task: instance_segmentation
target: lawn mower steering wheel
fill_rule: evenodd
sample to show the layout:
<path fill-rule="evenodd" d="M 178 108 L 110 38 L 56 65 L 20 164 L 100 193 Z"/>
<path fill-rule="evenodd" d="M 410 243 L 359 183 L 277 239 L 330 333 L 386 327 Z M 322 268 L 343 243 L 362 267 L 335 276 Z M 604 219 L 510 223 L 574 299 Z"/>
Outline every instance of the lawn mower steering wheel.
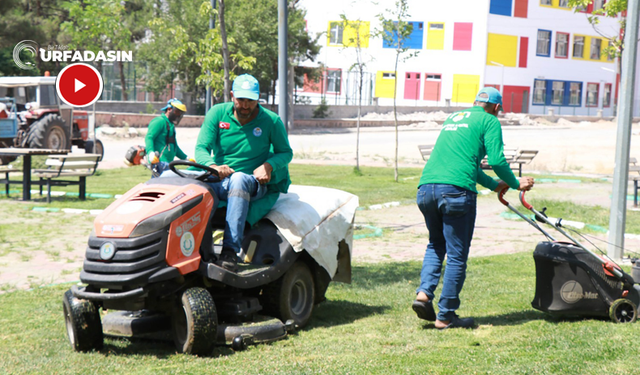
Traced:
<path fill-rule="evenodd" d="M 175 173 L 179 176 L 183 178 L 194 178 L 199 181 L 205 182 L 209 177 L 214 176 L 220 181 L 218 171 L 208 166 L 203 165 L 193 162 L 185 160 L 175 160 L 171 162 L 170 161 L 169 166 L 170 170 Z M 179 165 L 182 165 L 194 167 L 201 169 L 205 171 L 205 173 L 196 177 L 192 177 L 189 175 L 183 173 L 179 170 L 174 167 Z"/>

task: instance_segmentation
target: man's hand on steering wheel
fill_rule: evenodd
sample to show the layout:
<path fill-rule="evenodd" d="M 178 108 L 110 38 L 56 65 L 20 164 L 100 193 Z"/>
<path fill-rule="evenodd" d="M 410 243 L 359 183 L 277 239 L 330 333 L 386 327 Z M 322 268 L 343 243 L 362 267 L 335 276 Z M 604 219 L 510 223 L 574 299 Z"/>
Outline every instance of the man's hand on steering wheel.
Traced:
<path fill-rule="evenodd" d="M 206 181 L 212 176 L 217 177 L 220 181 L 220 176 L 217 170 L 208 166 L 202 165 L 194 162 L 183 160 L 173 160 L 169 165 L 170 170 L 179 176 L 183 178 L 194 178 L 192 175 L 188 175 L 183 173 L 179 170 L 174 167 L 181 165 L 189 166 L 197 168 L 205 171 L 204 173 L 195 177 L 196 180 L 202 181 Z M 210 182 L 216 182 L 214 181 L 207 181 Z"/>
<path fill-rule="evenodd" d="M 213 164 L 212 164 L 208 167 L 215 169 L 218 173 L 218 175 L 221 180 L 229 176 L 236 171 L 227 165 L 220 165 L 220 166 Z"/>

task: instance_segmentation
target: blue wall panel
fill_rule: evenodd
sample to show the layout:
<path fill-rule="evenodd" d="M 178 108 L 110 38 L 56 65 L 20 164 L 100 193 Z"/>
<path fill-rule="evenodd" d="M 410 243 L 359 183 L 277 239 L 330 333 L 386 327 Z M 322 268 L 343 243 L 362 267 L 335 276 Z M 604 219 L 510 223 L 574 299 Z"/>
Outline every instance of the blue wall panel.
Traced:
<path fill-rule="evenodd" d="M 491 0 L 490 5 L 490 13 L 493 14 L 507 16 L 512 16 L 512 0 Z"/>

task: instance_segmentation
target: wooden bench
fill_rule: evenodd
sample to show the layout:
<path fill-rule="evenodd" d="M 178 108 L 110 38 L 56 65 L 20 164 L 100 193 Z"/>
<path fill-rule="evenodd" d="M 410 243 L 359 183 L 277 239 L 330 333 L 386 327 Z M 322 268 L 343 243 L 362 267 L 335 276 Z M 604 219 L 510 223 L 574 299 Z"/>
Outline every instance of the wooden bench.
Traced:
<path fill-rule="evenodd" d="M 510 167 L 514 171 L 518 171 L 518 176 L 522 178 L 522 165 L 531 163 L 530 162 L 534 159 L 538 152 L 538 150 L 519 150 L 516 148 L 505 148 L 504 153 L 506 160 Z M 481 163 L 481 169 L 491 169 L 491 167 L 488 163 L 486 156 Z"/>
<path fill-rule="evenodd" d="M 424 161 L 428 161 L 429 158 L 431 153 L 432 153 L 434 146 L 433 144 L 430 144 L 426 145 L 418 145 L 418 148 Z"/>
<path fill-rule="evenodd" d="M 101 156 L 100 154 L 67 154 L 65 155 L 50 155 L 45 163 L 50 168 L 46 169 L 37 169 L 32 171 L 34 176 L 40 179 L 40 195 L 42 195 L 42 187 L 46 179 L 47 191 L 47 203 L 50 203 L 51 197 L 51 186 L 58 186 L 79 185 L 79 196 L 80 200 L 86 200 L 86 177 L 90 176 L 94 174 Z M 78 180 L 69 180 L 70 177 L 78 177 Z"/>
<path fill-rule="evenodd" d="M 638 207 L 638 192 L 639 188 L 638 183 L 640 180 L 640 165 L 637 164 L 637 159 L 634 157 L 629 157 L 629 169 L 628 173 L 629 175 L 629 179 L 634 182 L 634 207 Z"/>
<path fill-rule="evenodd" d="M 10 180 L 10 173 L 17 172 L 22 172 L 22 169 L 16 168 L 12 168 L 9 166 L 4 165 L 0 165 L 0 174 L 4 174 L 5 178 L 4 179 L 0 179 L 0 184 L 4 184 L 5 186 L 5 193 L 7 198 L 9 196 L 10 184 L 12 183 Z M 15 180 L 13 183 L 17 183 Z"/>
<path fill-rule="evenodd" d="M 531 163 L 531 162 L 535 157 L 539 151 L 537 150 L 519 150 L 513 159 L 509 160 L 508 161 L 510 165 L 512 170 L 518 170 L 518 176 L 522 178 L 522 165 Z"/>
<path fill-rule="evenodd" d="M 517 154 L 518 150 L 517 148 L 507 148 L 505 147 L 503 151 L 506 159 L 509 164 L 513 160 Z M 484 169 L 491 169 L 491 167 L 488 163 L 487 155 L 482 159 L 481 164 L 481 168 Z"/>

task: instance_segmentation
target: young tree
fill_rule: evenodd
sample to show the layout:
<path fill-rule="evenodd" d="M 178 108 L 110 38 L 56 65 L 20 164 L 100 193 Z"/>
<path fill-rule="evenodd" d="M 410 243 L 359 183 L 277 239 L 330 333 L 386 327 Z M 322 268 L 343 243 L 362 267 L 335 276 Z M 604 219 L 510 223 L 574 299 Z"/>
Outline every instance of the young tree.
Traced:
<path fill-rule="evenodd" d="M 365 70 L 367 63 L 373 59 L 369 54 L 365 55 L 365 49 L 368 45 L 371 35 L 369 29 L 369 23 L 360 19 L 354 20 L 349 20 L 345 14 L 340 15 L 343 22 L 345 34 L 343 38 L 343 48 L 348 49 L 353 49 L 355 53 L 356 61 L 350 66 L 349 71 L 356 71 L 358 76 L 357 87 L 357 98 L 358 102 L 357 121 L 356 152 L 356 173 L 360 173 L 359 164 L 359 145 L 360 127 L 362 100 L 362 93 Z"/>
<path fill-rule="evenodd" d="M 399 62 L 404 61 L 417 55 L 418 51 L 407 54 L 410 48 L 405 45 L 412 33 L 413 29 L 412 24 L 406 21 L 410 16 L 408 9 L 408 0 L 396 0 L 394 8 L 386 10 L 386 13 L 392 15 L 387 18 L 385 14 L 379 14 L 378 18 L 382 26 L 377 31 L 377 35 L 381 36 L 385 45 L 386 46 L 395 48 L 394 83 L 394 91 L 393 100 L 395 131 L 395 166 L 394 173 L 395 181 L 398 182 L 398 140 L 399 136 L 398 131 L 397 108 L 396 104 L 397 92 L 397 75 Z"/>

